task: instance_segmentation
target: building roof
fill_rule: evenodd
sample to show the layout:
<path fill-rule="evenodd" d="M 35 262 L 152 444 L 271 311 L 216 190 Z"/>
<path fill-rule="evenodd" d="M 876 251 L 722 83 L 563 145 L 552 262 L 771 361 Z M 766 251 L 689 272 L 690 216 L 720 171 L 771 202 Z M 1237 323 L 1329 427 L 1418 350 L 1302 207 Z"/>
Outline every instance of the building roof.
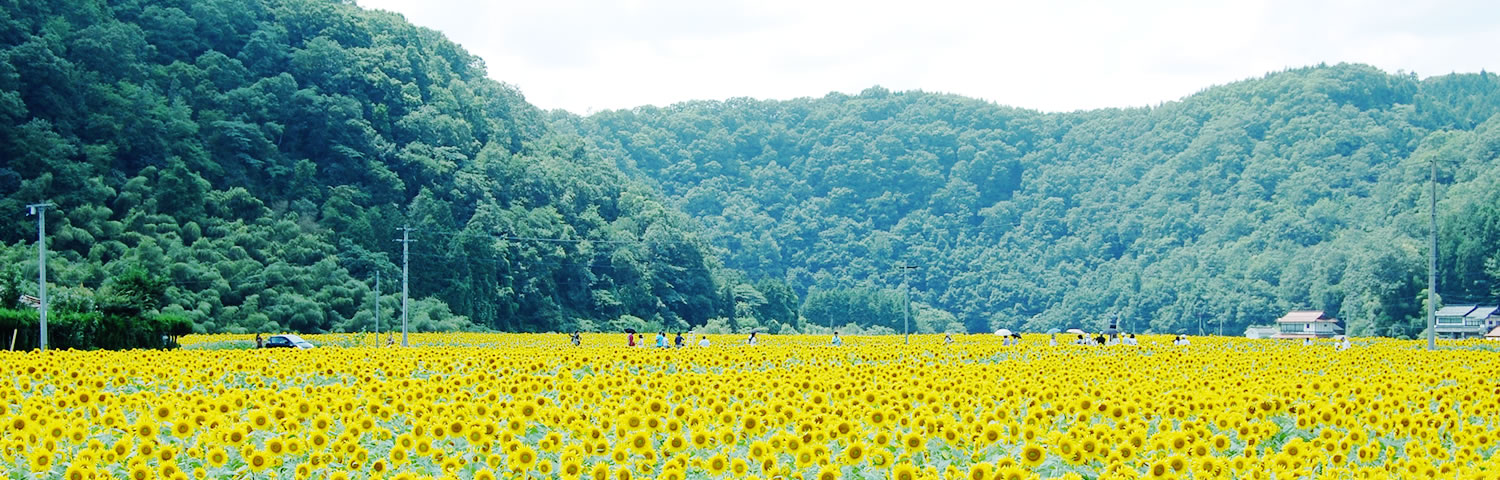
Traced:
<path fill-rule="evenodd" d="M 1277 323 L 1306 323 L 1329 322 L 1336 322 L 1336 319 L 1326 318 L 1323 311 L 1293 311 L 1276 320 Z"/>
<path fill-rule="evenodd" d="M 1467 315 L 1476 308 L 1474 305 L 1461 305 L 1457 306 L 1446 306 L 1437 311 L 1434 315 L 1436 316 L 1455 317 L 1462 317 Z"/>
<path fill-rule="evenodd" d="M 1490 306 L 1480 306 L 1466 316 L 1470 318 L 1484 319 L 1494 315 L 1496 310 L 1500 308 L 1500 307 Z"/>
<path fill-rule="evenodd" d="M 1485 335 L 1486 338 L 1500 338 L 1500 327 L 1495 328 Z"/>

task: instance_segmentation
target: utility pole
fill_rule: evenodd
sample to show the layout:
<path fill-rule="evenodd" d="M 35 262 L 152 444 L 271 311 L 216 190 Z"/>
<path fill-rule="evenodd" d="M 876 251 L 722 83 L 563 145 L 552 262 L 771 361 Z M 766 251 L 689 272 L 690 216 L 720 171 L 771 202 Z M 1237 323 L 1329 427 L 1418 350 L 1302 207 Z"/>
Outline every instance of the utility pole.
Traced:
<path fill-rule="evenodd" d="M 379 348 L 380 318 L 380 271 L 376 269 L 375 276 L 374 305 L 375 327 L 375 338 L 376 342 L 375 346 Z"/>
<path fill-rule="evenodd" d="M 45 209 L 54 205 L 50 203 L 28 204 L 30 214 L 38 216 L 38 235 L 39 275 L 38 279 L 39 299 L 39 349 L 44 352 L 48 346 L 47 321 L 48 301 L 46 291 L 46 256 L 47 252 L 45 238 Z"/>
<path fill-rule="evenodd" d="M 910 309 L 910 290 L 907 278 L 907 272 L 918 267 L 913 265 L 904 265 L 899 268 L 901 268 L 903 277 L 902 282 L 904 295 L 903 308 L 903 313 L 904 317 L 903 321 L 904 343 L 909 344 L 909 331 Z"/>
<path fill-rule="evenodd" d="M 398 229 L 402 231 L 402 238 L 398 240 L 403 244 L 402 287 L 402 347 L 409 347 L 408 336 L 408 296 L 409 268 L 409 244 L 412 240 L 409 239 L 410 227 L 404 226 Z"/>
<path fill-rule="evenodd" d="M 1431 161 L 1430 194 L 1430 203 L 1429 208 L 1430 220 L 1429 282 L 1427 308 L 1427 349 L 1430 351 L 1435 349 L 1435 322 L 1436 282 L 1437 235 L 1436 208 L 1437 185 L 1436 181 L 1437 171 L 1437 158 L 1434 154 Z"/>

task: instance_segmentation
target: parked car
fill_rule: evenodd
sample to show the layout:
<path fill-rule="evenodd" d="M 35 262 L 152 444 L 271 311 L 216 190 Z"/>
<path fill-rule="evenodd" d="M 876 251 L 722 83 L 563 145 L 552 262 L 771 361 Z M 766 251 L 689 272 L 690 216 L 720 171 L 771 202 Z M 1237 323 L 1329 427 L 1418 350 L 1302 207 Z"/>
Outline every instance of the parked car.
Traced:
<path fill-rule="evenodd" d="M 314 348 L 314 345 L 298 336 L 290 334 L 284 335 L 274 335 L 267 338 L 263 348 L 286 348 L 309 349 Z"/>

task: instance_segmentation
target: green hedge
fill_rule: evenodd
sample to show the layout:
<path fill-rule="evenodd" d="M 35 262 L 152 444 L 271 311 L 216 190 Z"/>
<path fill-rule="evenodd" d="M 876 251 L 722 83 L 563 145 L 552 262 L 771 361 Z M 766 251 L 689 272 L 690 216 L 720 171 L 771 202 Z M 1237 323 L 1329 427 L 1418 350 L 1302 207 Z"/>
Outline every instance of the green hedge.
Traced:
<path fill-rule="evenodd" d="M 191 321 L 183 316 L 162 314 L 143 316 L 126 316 L 92 312 L 88 313 L 50 313 L 48 320 L 49 348 L 86 350 L 97 349 L 166 348 L 175 347 L 175 337 L 191 333 L 192 329 Z M 38 344 L 38 330 L 39 316 L 36 310 L 0 309 L 0 348 L 10 348 L 12 335 L 15 339 L 14 348 L 18 350 L 35 349 Z M 163 341 L 163 336 L 169 337 L 167 341 Z"/>

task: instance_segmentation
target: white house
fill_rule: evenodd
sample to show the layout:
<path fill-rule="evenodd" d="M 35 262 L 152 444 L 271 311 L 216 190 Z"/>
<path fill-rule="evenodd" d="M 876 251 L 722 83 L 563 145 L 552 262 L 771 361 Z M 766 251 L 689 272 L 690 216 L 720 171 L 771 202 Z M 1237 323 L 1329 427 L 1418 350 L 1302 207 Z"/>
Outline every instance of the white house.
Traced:
<path fill-rule="evenodd" d="M 1483 328 L 1483 320 L 1469 316 L 1478 308 L 1474 305 L 1458 305 L 1456 306 L 1446 306 L 1435 312 L 1435 333 L 1447 338 L 1460 338 L 1487 334 L 1488 330 Z"/>
<path fill-rule="evenodd" d="M 1276 320 L 1278 331 L 1272 338 L 1285 339 L 1328 338 L 1341 334 L 1343 330 L 1336 319 L 1326 318 L 1323 311 L 1293 311 Z"/>
<path fill-rule="evenodd" d="M 1265 339 L 1272 338 L 1275 334 L 1279 333 L 1278 327 L 1273 325 L 1252 325 L 1246 328 L 1245 335 L 1246 337 L 1252 339 Z"/>

